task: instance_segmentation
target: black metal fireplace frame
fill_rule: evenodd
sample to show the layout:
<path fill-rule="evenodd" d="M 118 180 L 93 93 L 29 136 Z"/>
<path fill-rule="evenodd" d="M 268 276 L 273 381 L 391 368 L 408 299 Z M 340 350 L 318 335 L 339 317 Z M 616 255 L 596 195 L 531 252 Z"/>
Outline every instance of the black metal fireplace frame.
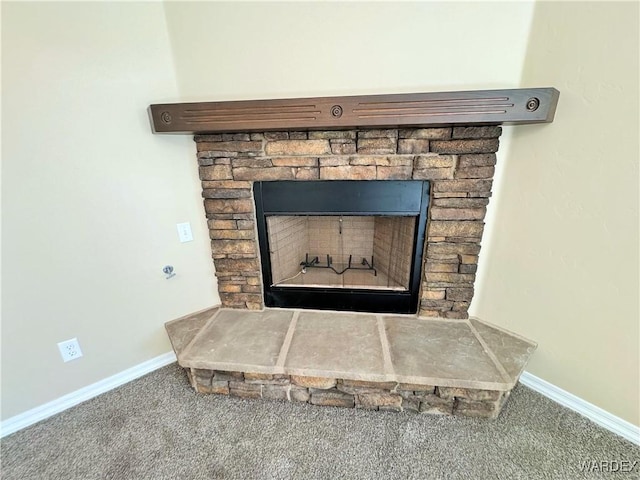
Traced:
<path fill-rule="evenodd" d="M 430 192 L 430 183 L 426 181 L 376 181 L 333 180 L 329 181 L 289 181 L 255 182 L 253 186 L 263 282 L 264 303 L 268 307 L 279 307 L 409 314 L 416 313 L 418 308 L 420 285 Z M 370 289 L 328 288 L 308 287 L 283 287 L 273 286 L 266 218 L 272 215 L 359 215 L 416 216 L 416 221 L 409 287 L 407 292 Z"/>

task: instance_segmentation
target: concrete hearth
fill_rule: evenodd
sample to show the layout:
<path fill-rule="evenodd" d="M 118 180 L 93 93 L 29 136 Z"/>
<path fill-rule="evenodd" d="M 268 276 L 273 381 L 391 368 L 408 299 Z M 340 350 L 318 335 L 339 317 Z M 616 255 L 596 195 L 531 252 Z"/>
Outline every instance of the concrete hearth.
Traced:
<path fill-rule="evenodd" d="M 460 320 L 394 315 L 279 309 L 248 311 L 216 308 L 167 323 L 166 327 L 180 365 L 186 369 L 192 384 L 197 392 L 309 402 L 313 404 L 388 410 L 410 410 L 428 413 L 496 417 L 516 383 L 536 345 L 532 342 L 476 319 Z"/>

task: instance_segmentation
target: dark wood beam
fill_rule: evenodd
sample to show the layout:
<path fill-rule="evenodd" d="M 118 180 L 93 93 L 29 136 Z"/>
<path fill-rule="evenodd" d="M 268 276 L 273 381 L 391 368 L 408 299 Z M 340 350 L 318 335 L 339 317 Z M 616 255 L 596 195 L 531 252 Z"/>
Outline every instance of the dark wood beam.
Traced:
<path fill-rule="evenodd" d="M 327 129 L 340 129 L 364 127 L 433 126 L 468 125 L 549 123 L 553 121 L 559 93 L 555 88 L 523 88 L 517 89 L 351 96 L 239 101 L 155 104 L 149 107 L 154 133 L 177 133 L 192 134 L 228 132 Z"/>

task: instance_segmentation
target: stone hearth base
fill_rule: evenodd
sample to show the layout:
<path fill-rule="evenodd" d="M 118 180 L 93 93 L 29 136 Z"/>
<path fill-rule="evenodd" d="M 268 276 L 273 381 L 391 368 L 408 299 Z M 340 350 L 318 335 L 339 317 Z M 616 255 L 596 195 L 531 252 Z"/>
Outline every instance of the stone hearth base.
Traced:
<path fill-rule="evenodd" d="M 166 327 L 180 365 L 185 368 L 196 392 L 302 402 L 318 405 L 387 410 L 494 418 L 498 415 L 535 347 L 534 343 L 475 319 L 465 320 L 427 319 L 409 316 L 280 309 L 269 309 L 259 312 L 220 309 L 216 308 L 167 323 Z"/>
<path fill-rule="evenodd" d="M 212 393 L 249 398 L 259 398 L 310 403 L 314 405 L 400 411 L 406 410 L 415 412 L 445 415 L 453 414 L 467 416 L 495 418 L 511 392 L 507 391 L 470 389 L 390 382 L 372 382 L 332 378 L 260 374 L 199 369 L 186 369 L 190 381 L 195 390 L 200 393 Z"/>

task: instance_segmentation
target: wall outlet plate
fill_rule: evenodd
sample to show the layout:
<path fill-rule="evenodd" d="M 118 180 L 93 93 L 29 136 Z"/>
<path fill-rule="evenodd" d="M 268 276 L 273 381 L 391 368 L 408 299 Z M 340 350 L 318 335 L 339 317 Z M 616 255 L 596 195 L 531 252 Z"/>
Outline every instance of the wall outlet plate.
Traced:
<path fill-rule="evenodd" d="M 83 355 L 77 337 L 69 340 L 58 343 L 58 347 L 64 363 L 82 357 Z"/>

